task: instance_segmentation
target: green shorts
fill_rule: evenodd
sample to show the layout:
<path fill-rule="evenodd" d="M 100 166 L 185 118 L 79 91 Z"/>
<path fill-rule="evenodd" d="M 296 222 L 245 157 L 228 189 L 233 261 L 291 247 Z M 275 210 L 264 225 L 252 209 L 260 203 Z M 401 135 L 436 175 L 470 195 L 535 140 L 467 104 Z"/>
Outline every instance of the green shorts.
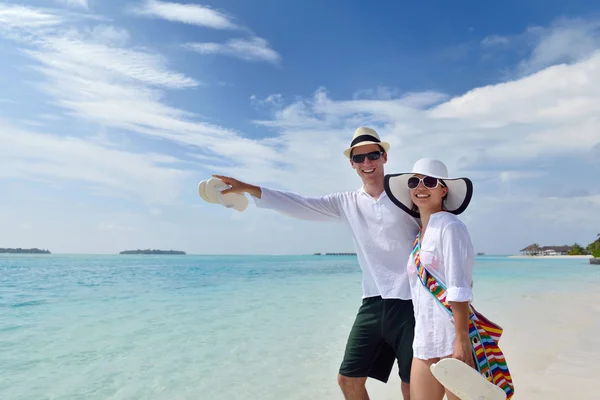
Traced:
<path fill-rule="evenodd" d="M 364 299 L 355 320 L 348 339 L 342 364 L 339 371 L 340 375 L 351 377 L 370 377 L 386 383 L 396 360 L 398 364 L 400 377 L 403 382 L 409 383 L 411 366 L 413 355 L 412 349 L 415 321 L 412 300 L 390 299 L 383 299 L 378 296 Z"/>

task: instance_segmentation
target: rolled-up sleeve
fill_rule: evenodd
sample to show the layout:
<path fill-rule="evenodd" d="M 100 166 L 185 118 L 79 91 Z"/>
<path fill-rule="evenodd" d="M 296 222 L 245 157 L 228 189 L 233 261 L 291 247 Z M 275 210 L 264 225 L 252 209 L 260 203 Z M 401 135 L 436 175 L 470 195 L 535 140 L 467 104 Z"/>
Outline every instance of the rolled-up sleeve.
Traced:
<path fill-rule="evenodd" d="M 446 226 L 442 234 L 443 260 L 445 266 L 447 293 L 447 301 L 460 302 L 470 302 L 473 298 L 472 285 L 472 279 L 474 264 L 474 252 L 470 237 L 465 225 L 459 222 L 454 222 Z"/>
<path fill-rule="evenodd" d="M 336 193 L 319 197 L 306 197 L 295 193 L 272 189 L 261 187 L 261 198 L 252 197 L 257 207 L 260 208 L 271 209 L 298 219 L 318 221 L 339 220 L 342 216 L 343 211 L 341 193 Z"/>

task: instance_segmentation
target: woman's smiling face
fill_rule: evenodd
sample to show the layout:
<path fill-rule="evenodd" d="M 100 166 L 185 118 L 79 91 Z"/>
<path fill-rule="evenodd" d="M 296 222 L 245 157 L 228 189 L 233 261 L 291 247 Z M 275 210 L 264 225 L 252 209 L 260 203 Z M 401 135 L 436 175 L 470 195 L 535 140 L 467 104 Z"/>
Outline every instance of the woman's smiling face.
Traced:
<path fill-rule="evenodd" d="M 411 199 L 416 206 L 421 210 L 441 210 L 444 197 L 448 192 L 448 188 L 439 179 L 419 174 L 415 174 L 409 179 L 408 183 L 410 191 Z"/>

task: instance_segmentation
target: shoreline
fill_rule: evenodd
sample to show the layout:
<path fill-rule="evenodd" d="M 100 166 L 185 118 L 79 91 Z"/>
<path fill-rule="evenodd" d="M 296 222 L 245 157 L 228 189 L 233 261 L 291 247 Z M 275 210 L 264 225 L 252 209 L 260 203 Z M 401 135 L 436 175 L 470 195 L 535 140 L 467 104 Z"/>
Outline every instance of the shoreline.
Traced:
<path fill-rule="evenodd" d="M 593 256 L 591 255 L 511 255 L 507 257 L 510 258 L 529 259 L 527 258 L 535 259 L 586 259 L 593 258 Z"/>

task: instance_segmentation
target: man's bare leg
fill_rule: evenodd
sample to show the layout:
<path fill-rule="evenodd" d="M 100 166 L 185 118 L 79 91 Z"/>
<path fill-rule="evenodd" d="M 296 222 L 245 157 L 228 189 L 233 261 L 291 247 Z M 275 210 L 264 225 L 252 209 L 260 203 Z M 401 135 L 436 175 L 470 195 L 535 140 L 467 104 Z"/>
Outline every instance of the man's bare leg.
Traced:
<path fill-rule="evenodd" d="M 366 377 L 362 378 L 355 378 L 343 376 L 338 374 L 338 383 L 344 395 L 345 400 L 370 400 L 366 389 Z"/>
<path fill-rule="evenodd" d="M 403 397 L 403 400 L 410 400 L 410 384 L 409 384 L 405 382 L 401 382 L 401 389 Z"/>

